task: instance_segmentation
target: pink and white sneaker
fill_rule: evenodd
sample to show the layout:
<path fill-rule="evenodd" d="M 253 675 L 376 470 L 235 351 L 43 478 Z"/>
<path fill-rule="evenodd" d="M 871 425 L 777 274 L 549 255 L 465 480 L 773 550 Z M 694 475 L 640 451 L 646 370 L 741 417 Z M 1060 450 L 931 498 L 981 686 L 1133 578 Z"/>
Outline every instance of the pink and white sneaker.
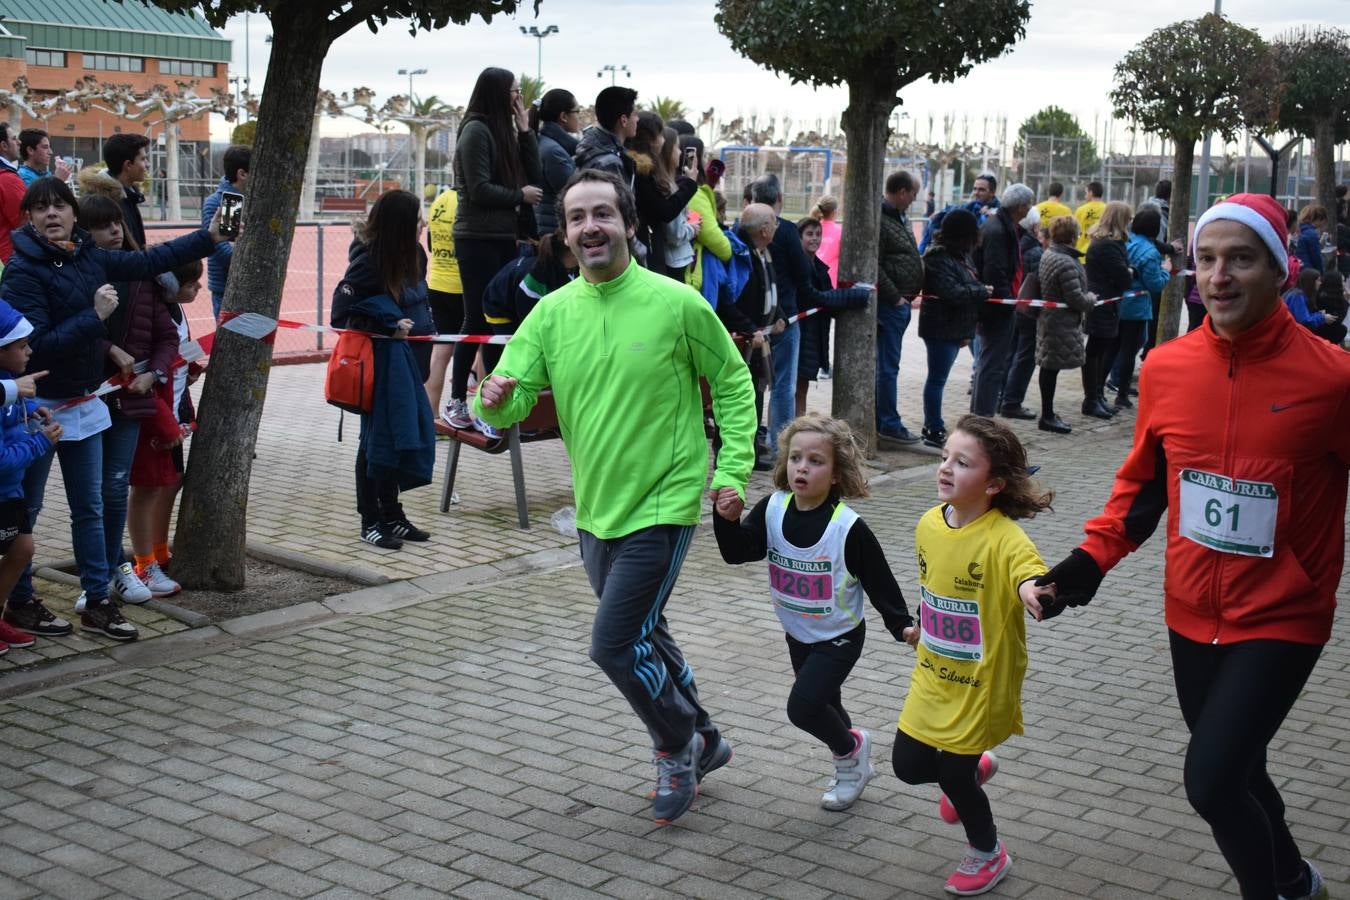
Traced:
<path fill-rule="evenodd" d="M 944 888 L 947 893 L 960 896 L 966 896 L 982 894 L 991 890 L 1011 871 L 1012 861 L 1001 840 L 992 853 L 985 853 L 970 846 L 967 847 L 967 853 L 958 867 L 946 881 Z"/>
<path fill-rule="evenodd" d="M 982 785 L 989 781 L 997 773 L 999 766 L 998 759 L 992 751 L 987 751 L 981 754 L 977 769 L 977 784 Z M 945 793 L 940 796 L 939 805 L 939 816 L 946 822 L 950 824 L 958 824 L 961 820 L 959 815 Z"/>

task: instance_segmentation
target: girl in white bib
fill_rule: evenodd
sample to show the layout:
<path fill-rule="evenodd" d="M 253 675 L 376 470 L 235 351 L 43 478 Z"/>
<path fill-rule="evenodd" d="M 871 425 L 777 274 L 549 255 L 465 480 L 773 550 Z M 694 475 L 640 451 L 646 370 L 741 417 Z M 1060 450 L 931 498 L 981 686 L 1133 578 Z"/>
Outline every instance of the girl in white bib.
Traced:
<path fill-rule="evenodd" d="M 742 522 L 735 490 L 723 488 L 717 496 L 714 529 L 724 561 L 734 564 L 768 559 L 769 589 L 773 606 L 783 626 L 796 679 L 787 704 L 788 720 L 831 748 L 835 771 L 821 804 L 828 810 L 845 810 L 856 801 L 874 772 L 869 760 L 869 732 L 854 726 L 841 701 L 841 687 L 861 653 L 865 635 L 863 597 L 869 597 L 896 641 L 913 644 L 919 634 L 875 535 L 843 499 L 869 496 L 857 445 L 847 424 L 812 412 L 789 423 L 779 438 L 780 453 L 772 475 L 777 492 L 761 500 Z"/>

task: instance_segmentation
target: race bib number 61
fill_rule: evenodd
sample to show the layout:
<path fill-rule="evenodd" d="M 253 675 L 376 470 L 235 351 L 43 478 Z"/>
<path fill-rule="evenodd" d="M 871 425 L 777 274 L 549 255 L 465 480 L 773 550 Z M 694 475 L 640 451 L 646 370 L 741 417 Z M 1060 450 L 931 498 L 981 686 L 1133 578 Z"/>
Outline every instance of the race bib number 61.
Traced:
<path fill-rule="evenodd" d="M 1180 490 L 1180 512 L 1179 535 L 1216 551 L 1250 556 L 1271 557 L 1274 551 L 1273 543 L 1278 511 L 1278 496 L 1274 485 L 1268 482 L 1246 481 L 1195 469 L 1182 469 L 1179 474 Z"/>

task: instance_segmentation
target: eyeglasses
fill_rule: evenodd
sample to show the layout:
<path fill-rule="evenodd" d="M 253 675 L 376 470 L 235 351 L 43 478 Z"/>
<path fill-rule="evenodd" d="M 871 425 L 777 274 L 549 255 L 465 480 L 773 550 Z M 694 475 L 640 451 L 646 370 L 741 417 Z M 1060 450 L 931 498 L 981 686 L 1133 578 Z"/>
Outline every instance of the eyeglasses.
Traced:
<path fill-rule="evenodd" d="M 516 95 L 522 95 L 522 90 L 518 88 L 512 88 L 510 91 L 511 94 Z"/>
<path fill-rule="evenodd" d="M 579 114 L 582 110 L 579 108 L 574 108 L 567 110 L 567 114 Z"/>

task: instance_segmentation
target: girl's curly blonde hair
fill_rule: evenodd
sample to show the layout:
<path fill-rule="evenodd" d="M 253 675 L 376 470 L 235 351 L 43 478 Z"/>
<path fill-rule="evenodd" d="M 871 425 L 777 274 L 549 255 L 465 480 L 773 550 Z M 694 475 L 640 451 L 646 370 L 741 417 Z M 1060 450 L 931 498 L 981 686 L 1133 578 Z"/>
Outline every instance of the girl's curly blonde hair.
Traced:
<path fill-rule="evenodd" d="M 976 439 L 989 459 L 990 465 L 989 477 L 1004 480 L 1004 487 L 991 497 L 991 505 L 1011 519 L 1031 518 L 1041 511 L 1051 508 L 1054 492 L 1042 488 L 1032 476 L 1028 466 L 1026 451 L 1015 433 L 1004 424 L 993 419 L 973 414 L 965 414 L 957 423 L 953 431 L 961 431 Z"/>
<path fill-rule="evenodd" d="M 835 489 L 841 498 L 864 498 L 870 495 L 862 463 L 863 452 L 847 423 L 818 413 L 807 413 L 791 421 L 778 435 L 779 451 L 772 474 L 773 484 L 781 490 L 791 491 L 787 474 L 787 464 L 792 437 L 800 433 L 807 432 L 821 434 L 828 438 L 833 451 L 833 459 Z"/>

